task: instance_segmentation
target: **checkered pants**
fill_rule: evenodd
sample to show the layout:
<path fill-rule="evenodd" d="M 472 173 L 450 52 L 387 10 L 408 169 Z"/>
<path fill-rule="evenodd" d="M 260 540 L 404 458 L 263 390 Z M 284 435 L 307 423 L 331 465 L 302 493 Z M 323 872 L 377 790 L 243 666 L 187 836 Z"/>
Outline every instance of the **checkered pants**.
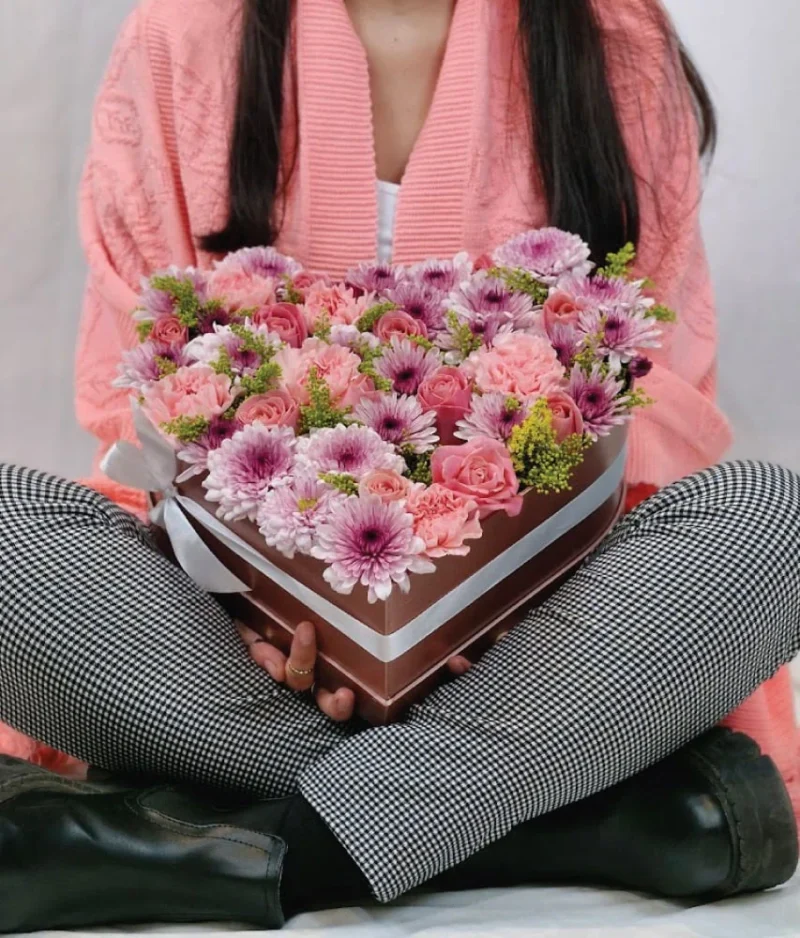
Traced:
<path fill-rule="evenodd" d="M 275 684 L 249 657 L 225 611 L 158 552 L 144 527 L 106 499 L 78 485 L 20 468 L 0 466 L 0 719 L 39 739 L 107 770 L 147 772 L 272 797 L 300 789 L 358 862 L 380 900 L 390 900 L 465 858 L 525 820 L 593 794 L 655 763 L 719 721 L 800 650 L 800 480 L 789 471 L 762 463 L 722 465 L 672 485 L 633 511 L 565 584 L 463 677 L 439 688 L 400 724 L 360 731 L 328 721 L 309 699 Z"/>

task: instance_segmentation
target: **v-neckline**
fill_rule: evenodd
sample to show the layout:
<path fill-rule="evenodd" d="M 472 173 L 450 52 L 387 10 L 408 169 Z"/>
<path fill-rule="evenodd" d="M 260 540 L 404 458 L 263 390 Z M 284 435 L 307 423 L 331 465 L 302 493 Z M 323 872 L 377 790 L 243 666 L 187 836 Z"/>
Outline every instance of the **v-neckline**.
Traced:
<path fill-rule="evenodd" d="M 376 157 L 368 59 L 343 0 L 299 0 L 297 11 L 300 146 L 308 148 L 306 189 L 308 204 L 302 206 L 308 217 L 311 252 L 310 263 L 317 269 L 341 269 L 341 265 L 374 258 L 377 224 Z M 456 253 L 463 244 L 463 206 L 473 154 L 472 135 L 481 68 L 487 67 L 481 56 L 483 0 L 457 0 L 445 52 L 429 112 L 410 155 L 400 188 L 395 225 L 394 261 L 402 264 L 431 254 Z M 338 256 L 337 243 L 344 241 L 360 255 L 347 260 Z M 424 211 L 425 226 L 414 223 Z"/>

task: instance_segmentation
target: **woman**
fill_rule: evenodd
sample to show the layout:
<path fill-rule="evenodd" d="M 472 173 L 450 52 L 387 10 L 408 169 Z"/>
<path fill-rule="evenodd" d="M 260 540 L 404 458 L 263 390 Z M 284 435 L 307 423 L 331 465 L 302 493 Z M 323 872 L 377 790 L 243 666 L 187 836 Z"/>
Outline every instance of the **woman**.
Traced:
<path fill-rule="evenodd" d="M 375 897 L 386 902 L 414 887 L 459 888 L 565 878 L 606 881 L 659 893 L 705 899 L 777 885 L 793 874 L 798 838 L 786 789 L 774 765 L 747 736 L 711 729 L 797 653 L 800 641 L 800 479 L 776 466 L 739 463 L 711 469 L 729 445 L 728 427 L 714 405 L 715 325 L 708 277 L 697 224 L 698 152 L 711 148 L 714 122 L 707 95 L 659 7 L 649 0 L 354 0 L 148 0 L 135 11 L 118 42 L 96 109 L 92 150 L 83 189 L 83 229 L 91 270 L 78 359 L 78 412 L 104 445 L 131 434 L 128 401 L 109 389 L 121 349 L 135 340 L 130 316 L 140 276 L 171 263 L 208 265 L 216 253 L 271 242 L 312 269 L 337 274 L 379 249 L 399 262 L 466 249 L 475 257 L 519 231 L 548 221 L 586 236 L 597 260 L 630 239 L 638 243 L 641 273 L 651 276 L 682 315 L 646 384 L 657 403 L 633 427 L 627 480 L 643 494 L 665 487 L 634 510 L 568 583 L 475 665 L 453 661 L 458 676 L 391 728 L 367 729 L 353 723 L 349 692 L 309 698 L 315 655 L 313 626 L 300 626 L 289 661 L 245 631 L 243 645 L 226 613 L 159 553 L 148 532 L 122 506 L 141 513 L 140 498 L 97 478 L 91 482 L 119 503 L 65 481 L 6 466 L 1 472 L 0 719 L 117 776 L 109 782 L 74 783 L 7 759 L 0 774 L 0 929 L 16 931 L 118 921 L 232 919 L 273 926 L 298 910 Z M 239 802 L 156 784 L 148 790 L 119 777 L 136 773 L 252 796 Z"/>

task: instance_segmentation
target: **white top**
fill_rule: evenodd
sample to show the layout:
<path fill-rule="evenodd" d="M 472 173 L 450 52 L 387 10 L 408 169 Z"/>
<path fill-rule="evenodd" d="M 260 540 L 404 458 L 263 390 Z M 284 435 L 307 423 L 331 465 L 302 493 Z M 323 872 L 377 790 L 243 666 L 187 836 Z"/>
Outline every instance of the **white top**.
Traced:
<path fill-rule="evenodd" d="M 401 185 L 379 180 L 377 184 L 378 206 L 377 258 L 380 263 L 390 263 L 392 258 L 394 235 L 394 226 L 397 202 Z"/>

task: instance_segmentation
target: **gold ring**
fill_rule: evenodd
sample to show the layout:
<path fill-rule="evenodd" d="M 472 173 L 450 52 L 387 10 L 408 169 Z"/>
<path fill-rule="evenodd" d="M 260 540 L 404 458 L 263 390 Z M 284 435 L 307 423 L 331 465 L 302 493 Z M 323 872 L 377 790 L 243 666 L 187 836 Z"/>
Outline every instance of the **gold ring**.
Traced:
<path fill-rule="evenodd" d="M 306 676 L 314 674 L 315 668 L 305 669 L 299 669 L 287 662 L 286 666 L 286 670 L 292 673 L 297 676 Z"/>

